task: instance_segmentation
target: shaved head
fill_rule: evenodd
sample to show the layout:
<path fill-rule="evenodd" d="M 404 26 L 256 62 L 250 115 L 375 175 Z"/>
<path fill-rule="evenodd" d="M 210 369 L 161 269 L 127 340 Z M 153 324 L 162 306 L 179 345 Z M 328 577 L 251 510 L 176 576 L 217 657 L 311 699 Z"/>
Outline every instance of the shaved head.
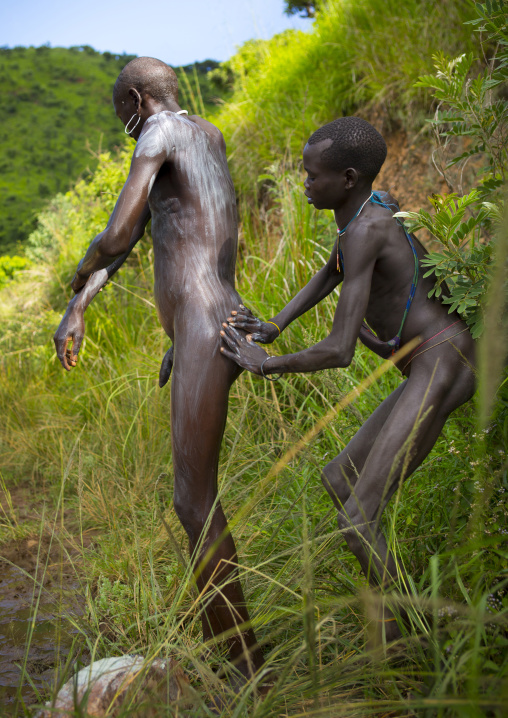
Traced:
<path fill-rule="evenodd" d="M 156 100 L 161 101 L 171 98 L 178 102 L 178 83 L 176 75 L 172 68 L 163 62 L 154 58 L 146 57 L 139 57 L 128 63 L 121 72 L 116 81 L 113 92 L 114 103 L 122 99 L 131 87 L 135 89 L 141 94 L 147 93 Z"/>
<path fill-rule="evenodd" d="M 328 139 L 333 143 L 323 151 L 321 155 L 322 160 L 332 169 L 338 171 L 351 166 L 372 180 L 377 176 L 386 158 L 387 152 L 387 147 L 383 138 L 371 124 L 358 117 L 349 116 L 339 118 L 315 131 L 308 141 L 309 146 Z"/>

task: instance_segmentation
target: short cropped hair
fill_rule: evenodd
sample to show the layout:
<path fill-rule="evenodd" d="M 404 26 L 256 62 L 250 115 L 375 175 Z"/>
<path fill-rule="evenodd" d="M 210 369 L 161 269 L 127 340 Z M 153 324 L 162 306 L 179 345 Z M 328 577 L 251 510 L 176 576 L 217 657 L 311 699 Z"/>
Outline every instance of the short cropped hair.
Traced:
<path fill-rule="evenodd" d="M 326 139 L 332 139 L 332 144 L 322 152 L 321 158 L 330 168 L 338 171 L 351 167 L 355 169 L 361 174 L 372 180 L 377 176 L 386 158 L 387 152 L 387 146 L 381 134 L 368 122 L 360 118 L 351 116 L 337 119 L 315 131 L 308 140 L 309 145 L 316 144 Z"/>
<path fill-rule="evenodd" d="M 162 101 L 170 96 L 178 102 L 178 82 L 177 77 L 173 69 L 163 62 L 154 58 L 146 57 L 139 57 L 129 62 L 122 70 L 116 81 L 113 92 L 113 97 L 116 102 L 129 88 L 133 87 L 141 94 L 145 92 L 152 96 L 155 100 Z"/>

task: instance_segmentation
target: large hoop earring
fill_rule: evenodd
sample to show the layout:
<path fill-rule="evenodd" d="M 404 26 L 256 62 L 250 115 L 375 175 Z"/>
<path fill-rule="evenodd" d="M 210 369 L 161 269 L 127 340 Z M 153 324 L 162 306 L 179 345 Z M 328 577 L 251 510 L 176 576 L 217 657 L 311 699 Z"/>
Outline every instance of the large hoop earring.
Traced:
<path fill-rule="evenodd" d="M 141 118 L 137 113 L 134 113 L 132 117 L 130 119 L 125 127 L 124 132 L 129 135 L 132 133 L 139 123 Z M 135 125 L 129 130 L 128 129 L 129 126 L 132 121 L 137 115 L 138 117 L 138 119 Z"/>

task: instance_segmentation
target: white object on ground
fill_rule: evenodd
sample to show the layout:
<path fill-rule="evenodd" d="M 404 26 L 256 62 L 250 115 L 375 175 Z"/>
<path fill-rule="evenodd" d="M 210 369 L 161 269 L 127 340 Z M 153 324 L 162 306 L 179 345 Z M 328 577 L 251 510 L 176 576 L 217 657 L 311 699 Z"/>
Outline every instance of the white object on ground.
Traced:
<path fill-rule="evenodd" d="M 127 697 L 133 707 L 150 696 L 157 697 L 162 701 L 175 701 L 182 694 L 188 681 L 179 665 L 172 659 L 165 660 L 157 659 L 150 662 L 139 656 L 124 655 L 99 660 L 82 669 L 60 689 L 54 702 L 45 704 L 49 710 L 44 709 L 37 714 L 36 718 L 50 718 L 57 715 L 61 718 L 70 718 L 75 715 L 75 706 L 82 706 L 88 716 L 98 717 L 107 715 L 113 718 L 124 703 Z"/>

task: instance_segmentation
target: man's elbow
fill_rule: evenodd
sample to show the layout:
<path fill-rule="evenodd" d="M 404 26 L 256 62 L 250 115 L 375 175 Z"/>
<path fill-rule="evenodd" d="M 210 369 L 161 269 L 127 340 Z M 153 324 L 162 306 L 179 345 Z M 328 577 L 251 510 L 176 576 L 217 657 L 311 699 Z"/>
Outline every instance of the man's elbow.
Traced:
<path fill-rule="evenodd" d="M 118 231 L 111 227 L 103 231 L 97 243 L 97 250 L 100 255 L 109 258 L 115 258 L 127 251 L 129 243 L 129 239 L 124 232 Z"/>
<path fill-rule="evenodd" d="M 327 359 L 326 364 L 327 364 L 326 368 L 344 368 L 350 365 L 354 355 L 354 349 L 336 348 L 335 347 L 329 350 Z"/>
<path fill-rule="evenodd" d="M 335 354 L 334 361 L 334 368 L 344 368 L 348 367 L 351 363 L 355 352 L 351 352 L 340 351 Z"/>

